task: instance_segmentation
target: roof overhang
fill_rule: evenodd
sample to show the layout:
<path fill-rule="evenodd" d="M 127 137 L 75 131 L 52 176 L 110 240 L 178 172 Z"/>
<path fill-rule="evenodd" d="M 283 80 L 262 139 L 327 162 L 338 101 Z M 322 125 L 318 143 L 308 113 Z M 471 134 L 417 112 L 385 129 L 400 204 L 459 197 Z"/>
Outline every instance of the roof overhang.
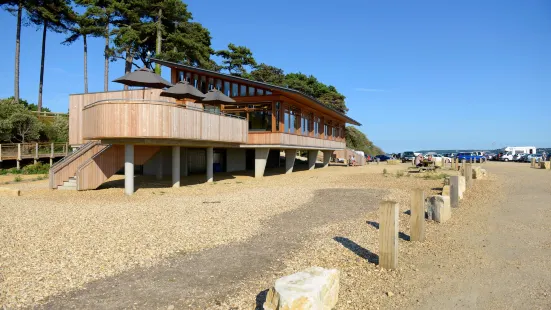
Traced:
<path fill-rule="evenodd" d="M 253 86 L 260 87 L 272 91 L 277 91 L 297 101 L 306 100 L 312 103 L 322 111 L 324 111 L 329 114 L 335 114 L 344 119 L 348 123 L 354 125 L 361 126 L 361 123 L 334 109 L 328 107 L 314 98 L 311 97 L 299 91 L 289 88 L 270 84 L 230 75 L 214 71 L 199 68 L 168 61 L 152 58 L 151 61 L 167 67 L 181 69 L 192 72 L 200 73 L 234 82 L 242 82 Z"/>

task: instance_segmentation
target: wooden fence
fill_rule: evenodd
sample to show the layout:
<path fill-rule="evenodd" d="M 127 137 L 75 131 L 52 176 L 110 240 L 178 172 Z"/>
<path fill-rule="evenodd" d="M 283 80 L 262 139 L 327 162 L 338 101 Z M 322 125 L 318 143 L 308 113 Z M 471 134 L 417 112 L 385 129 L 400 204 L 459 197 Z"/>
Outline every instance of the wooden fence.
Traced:
<path fill-rule="evenodd" d="M 18 143 L 16 144 L 13 143 L 9 144 L 0 144 L 0 162 L 8 160 L 14 160 L 19 161 L 23 159 L 32 159 L 37 160 L 41 158 L 49 158 L 51 159 L 59 157 L 63 157 L 67 155 L 69 151 L 69 147 L 68 143 Z"/>

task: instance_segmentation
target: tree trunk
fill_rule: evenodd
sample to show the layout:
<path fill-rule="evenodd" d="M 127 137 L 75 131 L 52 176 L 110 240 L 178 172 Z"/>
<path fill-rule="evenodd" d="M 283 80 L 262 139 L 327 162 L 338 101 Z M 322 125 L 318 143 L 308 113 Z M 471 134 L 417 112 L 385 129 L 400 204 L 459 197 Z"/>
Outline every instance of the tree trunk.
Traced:
<path fill-rule="evenodd" d="M 15 63 L 14 84 L 14 94 L 15 102 L 18 103 L 19 101 L 19 81 L 20 49 L 21 26 L 22 12 L 22 5 L 20 0 L 18 3 L 16 34 L 15 59 Z"/>
<path fill-rule="evenodd" d="M 132 61 L 133 57 L 131 53 L 129 48 L 126 49 L 125 69 L 125 74 L 127 74 L 131 72 L 132 66 Z M 124 90 L 128 90 L 130 86 L 126 85 L 124 86 Z"/>
<path fill-rule="evenodd" d="M 104 37 L 105 35 L 104 62 L 104 91 L 107 92 L 108 90 L 108 86 L 109 60 L 109 37 L 110 39 L 109 32 L 109 18 L 107 15 L 106 19 L 105 32 Z"/>
<path fill-rule="evenodd" d="M 161 53 L 162 37 L 162 9 L 160 8 L 158 13 L 157 24 L 157 29 L 156 48 L 156 58 Z M 160 75 L 161 74 L 161 70 L 160 65 L 156 62 L 155 68 L 155 72 Z"/>
<path fill-rule="evenodd" d="M 87 93 L 88 93 L 88 82 L 87 63 L 87 35 L 83 33 L 84 56 L 84 92 Z"/>
<path fill-rule="evenodd" d="M 41 67 L 40 71 L 39 88 L 39 93 L 37 107 L 38 112 L 40 112 L 42 108 L 42 102 L 43 86 L 44 68 L 45 56 L 46 36 L 47 32 L 48 22 L 47 20 L 44 20 L 43 31 L 42 42 Z"/>

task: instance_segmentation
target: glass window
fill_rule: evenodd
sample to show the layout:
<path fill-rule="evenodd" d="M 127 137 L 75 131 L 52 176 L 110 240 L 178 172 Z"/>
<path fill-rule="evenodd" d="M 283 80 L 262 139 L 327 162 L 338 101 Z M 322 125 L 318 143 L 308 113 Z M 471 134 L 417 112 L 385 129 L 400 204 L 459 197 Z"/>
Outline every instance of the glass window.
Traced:
<path fill-rule="evenodd" d="M 232 89 L 231 96 L 234 97 L 238 96 L 239 95 L 238 90 L 239 92 L 239 85 L 235 83 L 230 84 L 232 85 Z"/>
<path fill-rule="evenodd" d="M 249 126 L 250 131 L 272 131 L 272 107 L 271 102 L 267 104 L 249 104 L 248 107 L 251 111 L 248 112 Z"/>
<path fill-rule="evenodd" d="M 199 76 L 196 74 L 193 75 L 193 80 L 191 84 L 196 88 L 200 89 L 198 87 L 198 84 Z"/>
<path fill-rule="evenodd" d="M 314 136 L 317 137 L 319 137 L 319 119 L 318 117 L 314 117 L 313 128 L 314 132 Z"/>
<path fill-rule="evenodd" d="M 285 110 L 284 115 L 284 132 L 290 132 L 290 114 L 288 110 Z"/>
<path fill-rule="evenodd" d="M 254 87 L 250 87 L 249 86 L 248 91 L 249 96 L 255 96 L 255 92 L 256 90 Z"/>
<path fill-rule="evenodd" d="M 247 86 L 245 85 L 240 85 L 240 94 L 238 95 L 243 96 L 247 96 Z"/>
<path fill-rule="evenodd" d="M 290 124 L 289 131 L 290 133 L 294 133 L 295 132 L 296 124 L 296 118 L 294 114 L 294 111 L 291 110 L 289 114 L 290 114 Z"/>
<path fill-rule="evenodd" d="M 178 71 L 177 78 L 178 81 L 182 81 L 184 76 L 184 72 L 182 71 Z"/>
<path fill-rule="evenodd" d="M 207 93 L 208 92 L 208 88 L 207 81 L 206 77 L 202 76 L 201 75 L 201 80 L 200 80 L 201 82 L 200 89 L 203 93 Z"/>
<path fill-rule="evenodd" d="M 257 95 L 264 95 L 264 90 L 262 89 L 257 89 Z"/>
<path fill-rule="evenodd" d="M 280 128 L 280 102 L 276 102 L 275 105 L 275 115 L 276 127 L 276 131 L 279 132 Z"/>
<path fill-rule="evenodd" d="M 215 85 L 216 89 L 220 90 L 221 92 L 222 88 L 222 81 L 219 79 L 217 79 L 215 83 L 216 83 Z"/>
<path fill-rule="evenodd" d="M 224 81 L 224 93 L 225 95 L 230 96 L 230 83 L 228 81 Z"/>
<path fill-rule="evenodd" d="M 324 133 L 326 139 L 328 136 L 328 125 L 326 124 L 324 124 Z"/>
<path fill-rule="evenodd" d="M 193 73 L 187 73 L 186 76 L 186 81 L 191 82 L 192 74 Z"/>
<path fill-rule="evenodd" d="M 266 95 L 270 95 L 273 93 L 271 91 L 267 90 L 265 92 Z"/>

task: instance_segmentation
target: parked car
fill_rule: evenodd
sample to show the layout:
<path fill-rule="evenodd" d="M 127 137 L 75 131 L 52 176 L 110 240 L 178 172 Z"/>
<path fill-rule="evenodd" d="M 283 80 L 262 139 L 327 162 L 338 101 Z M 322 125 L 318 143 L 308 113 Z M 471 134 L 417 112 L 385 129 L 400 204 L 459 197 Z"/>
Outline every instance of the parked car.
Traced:
<path fill-rule="evenodd" d="M 490 154 L 486 154 L 486 158 L 489 160 L 496 160 L 497 154 L 493 153 L 488 153 Z"/>
<path fill-rule="evenodd" d="M 392 157 L 386 154 L 382 155 L 378 155 L 375 157 L 379 159 L 379 161 L 386 161 L 390 159 L 392 159 Z"/>
<path fill-rule="evenodd" d="M 457 154 L 457 158 L 460 162 L 461 161 L 464 159 L 468 162 L 472 160 L 474 160 L 474 162 L 481 162 L 486 160 L 486 158 L 485 157 L 481 155 L 477 155 L 476 153 L 470 152 L 462 152 Z"/>
<path fill-rule="evenodd" d="M 414 152 L 408 151 L 402 153 L 401 159 L 403 163 L 414 160 L 416 156 L 415 156 Z"/>
<path fill-rule="evenodd" d="M 527 162 L 531 162 L 532 158 L 535 158 L 537 163 L 543 160 L 542 154 L 528 154 L 524 157 L 524 161 Z"/>

